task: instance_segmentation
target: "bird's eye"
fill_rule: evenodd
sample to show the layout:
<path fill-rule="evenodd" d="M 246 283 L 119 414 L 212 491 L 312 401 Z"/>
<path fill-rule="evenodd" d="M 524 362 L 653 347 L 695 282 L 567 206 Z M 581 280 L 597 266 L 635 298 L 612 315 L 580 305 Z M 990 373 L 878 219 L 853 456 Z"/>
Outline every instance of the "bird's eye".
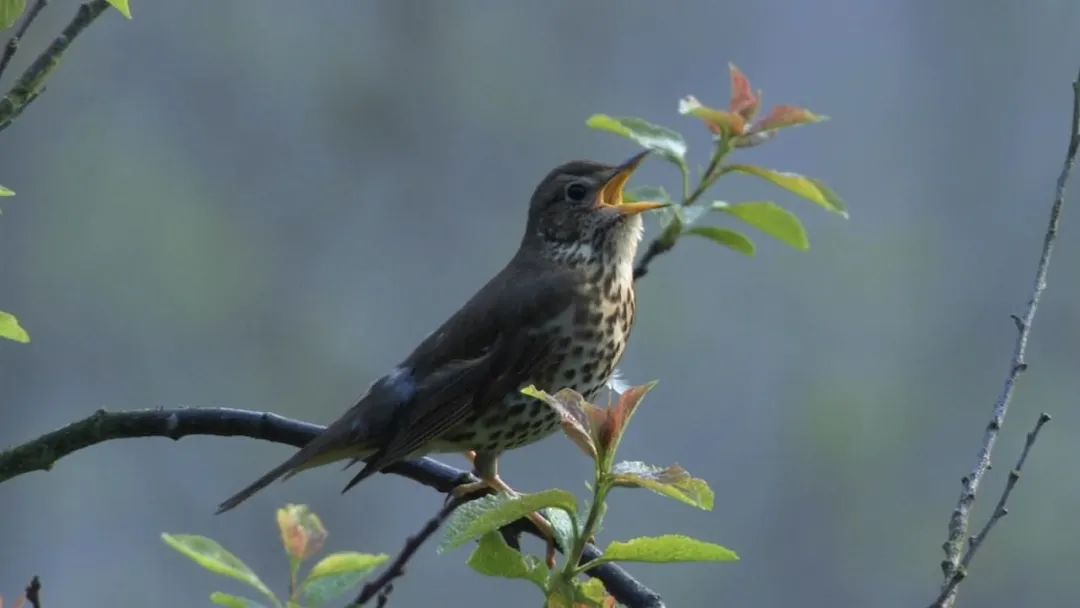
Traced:
<path fill-rule="evenodd" d="M 583 184 L 579 182 L 569 184 L 566 188 L 566 198 L 571 201 L 578 202 L 584 200 L 588 193 L 588 188 Z"/>

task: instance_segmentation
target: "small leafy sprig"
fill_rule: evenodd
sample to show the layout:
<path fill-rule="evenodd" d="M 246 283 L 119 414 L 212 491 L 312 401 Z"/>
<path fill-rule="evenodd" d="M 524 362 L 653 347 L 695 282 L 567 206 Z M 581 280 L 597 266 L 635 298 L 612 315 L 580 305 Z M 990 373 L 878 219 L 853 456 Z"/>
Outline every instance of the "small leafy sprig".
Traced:
<path fill-rule="evenodd" d="M 351 552 L 338 552 L 325 556 L 312 567 L 303 581 L 299 579 L 300 568 L 303 562 L 312 558 L 320 552 L 327 537 L 327 532 L 320 519 L 305 506 L 291 504 L 277 511 L 277 521 L 285 551 L 289 561 L 289 587 L 287 599 L 283 602 L 269 588 L 246 564 L 214 540 L 199 535 L 161 534 L 165 543 L 211 572 L 240 581 L 256 589 L 277 608 L 297 608 L 318 607 L 354 588 L 370 573 L 388 560 L 388 555 Z M 215 591 L 210 597 L 212 603 L 229 608 L 265 608 L 263 604 L 248 598 Z"/>
<path fill-rule="evenodd" d="M 637 274 L 642 275 L 653 257 L 671 249 L 682 236 L 688 234 L 706 238 L 745 255 L 754 255 L 756 249 L 753 241 L 743 233 L 729 228 L 696 225 L 706 212 L 713 211 L 727 214 L 796 249 L 807 250 L 810 242 L 798 216 L 772 201 L 727 202 L 719 200 L 703 203 L 699 200 L 724 175 L 739 173 L 760 178 L 843 217 L 847 217 L 846 207 L 840 198 L 819 180 L 798 174 L 744 164 L 728 164 L 729 156 L 738 149 L 759 145 L 771 139 L 782 129 L 824 121 L 828 118 L 797 106 L 779 105 L 762 118 L 755 121 L 761 106 L 762 94 L 753 90 L 747 77 L 734 65 L 730 65 L 731 98 L 727 110 L 715 109 L 704 105 L 691 95 L 679 100 L 678 112 L 701 120 L 713 135 L 713 148 L 707 167 L 701 171 L 696 185 L 691 186 L 691 173 L 686 158 L 688 146 L 680 133 L 635 117 L 614 117 L 604 114 L 593 115 L 585 122 L 589 127 L 623 136 L 644 147 L 655 151 L 678 167 L 682 178 L 682 194 L 679 202 L 664 209 L 663 232 L 645 253 Z M 628 193 L 627 200 L 649 200 L 672 203 L 672 198 L 662 187 L 642 187 Z"/>
<path fill-rule="evenodd" d="M 447 532 L 439 550 L 445 551 L 475 540 L 480 542 L 467 562 L 473 569 L 485 575 L 528 580 L 545 594 L 547 608 L 609 608 L 616 604 L 597 579 L 583 580 L 581 576 L 597 565 L 609 562 L 729 562 L 739 559 L 734 552 L 722 546 L 675 534 L 611 542 L 599 558 L 582 563 L 585 546 L 598 533 L 607 508 L 609 492 L 618 487 L 644 488 L 704 510 L 713 509 L 714 494 L 705 481 L 693 477 L 679 466 L 659 467 L 639 462 L 616 462 L 616 453 L 631 417 L 656 382 L 626 390 L 614 405 L 602 407 L 589 403 L 579 394 L 567 388 L 552 395 L 529 386 L 524 393 L 546 403 L 560 415 L 564 432 L 594 463 L 591 500 L 582 514 L 575 494 L 559 489 L 513 496 L 491 495 L 465 504 L 454 513 L 447 525 Z M 552 525 L 558 543 L 566 555 L 562 568 L 552 569 L 538 557 L 524 554 L 508 546 L 499 531 L 504 526 L 536 511 L 542 512 Z"/>

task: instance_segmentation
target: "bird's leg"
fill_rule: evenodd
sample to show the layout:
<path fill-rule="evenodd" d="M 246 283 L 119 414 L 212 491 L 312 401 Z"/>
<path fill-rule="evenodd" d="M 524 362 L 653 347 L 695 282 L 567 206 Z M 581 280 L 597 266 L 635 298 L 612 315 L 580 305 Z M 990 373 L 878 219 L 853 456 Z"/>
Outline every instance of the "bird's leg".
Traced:
<path fill-rule="evenodd" d="M 465 455 L 473 464 L 475 474 L 481 481 L 462 484 L 454 488 L 451 492 L 453 496 L 460 498 L 479 491 L 490 489 L 512 496 L 520 495 L 500 478 L 497 471 L 497 456 L 484 453 L 480 454 L 474 451 L 468 451 Z M 554 531 L 549 521 L 537 512 L 527 515 L 531 522 L 536 526 L 546 543 L 546 562 L 550 569 L 555 569 L 556 546 Z"/>

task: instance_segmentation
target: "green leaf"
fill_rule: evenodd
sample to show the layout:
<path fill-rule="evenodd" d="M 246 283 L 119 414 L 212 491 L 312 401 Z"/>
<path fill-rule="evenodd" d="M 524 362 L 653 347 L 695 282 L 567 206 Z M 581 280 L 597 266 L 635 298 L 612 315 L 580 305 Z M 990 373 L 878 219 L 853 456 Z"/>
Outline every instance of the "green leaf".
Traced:
<path fill-rule="evenodd" d="M 26 7 L 26 0 L 0 0 L 0 29 L 6 29 L 12 26 L 24 12 Z"/>
<path fill-rule="evenodd" d="M 128 0 L 107 0 L 107 2 L 124 16 L 125 18 L 130 19 L 132 18 L 131 10 L 130 9 Z"/>
<path fill-rule="evenodd" d="M 328 555 L 316 563 L 301 586 L 301 591 L 306 604 L 319 605 L 339 596 L 354 587 L 370 573 L 388 560 L 390 556 L 383 554 L 367 554 L 355 552 L 339 552 Z"/>
<path fill-rule="evenodd" d="M 790 246 L 803 251 L 809 249 L 809 241 L 805 230 L 801 222 L 796 215 L 773 202 L 753 202 L 730 204 L 720 201 L 713 202 L 712 208 L 732 215 Z"/>
<path fill-rule="evenodd" d="M 262 604 L 250 599 L 220 592 L 213 592 L 210 597 L 212 603 L 229 608 L 267 608 Z"/>
<path fill-rule="evenodd" d="M 738 556 L 732 551 L 722 546 L 702 541 L 681 535 L 664 535 L 656 537 L 642 537 L 623 542 L 616 541 L 611 543 L 598 562 L 622 561 L 629 562 L 671 563 L 686 562 L 725 562 L 738 561 Z"/>
<path fill-rule="evenodd" d="M 674 465 L 665 468 L 646 464 L 642 462 L 618 462 L 613 468 L 613 482 L 615 486 L 644 488 L 701 509 L 711 511 L 714 506 L 714 494 L 705 481 L 691 476 L 684 468 Z"/>
<path fill-rule="evenodd" d="M 745 255 L 752 256 L 755 254 L 755 248 L 753 242 L 746 236 L 736 231 L 714 227 L 695 227 L 686 231 L 686 233 L 697 235 L 711 240 Z"/>
<path fill-rule="evenodd" d="M 591 128 L 614 133 L 632 140 L 641 146 L 658 152 L 681 167 L 685 164 L 685 157 L 687 146 L 682 135 L 672 130 L 648 122 L 642 119 L 634 117 L 614 117 L 603 114 L 595 114 L 587 119 L 586 125 Z"/>
<path fill-rule="evenodd" d="M 250 568 L 239 559 L 215 541 L 206 537 L 195 535 L 175 535 L 163 533 L 162 538 L 165 543 L 206 569 L 216 574 L 235 579 L 250 585 L 269 597 L 274 597 L 272 593 Z"/>
<path fill-rule="evenodd" d="M 594 578 L 590 578 L 583 582 L 576 582 L 576 593 L 578 601 L 586 602 L 591 606 L 602 606 L 607 594 L 606 589 L 601 580 Z"/>
<path fill-rule="evenodd" d="M 561 549 L 565 550 L 569 550 L 573 545 L 577 535 L 575 521 L 569 514 L 562 510 L 557 508 L 547 508 L 542 510 L 542 514 L 551 523 L 556 541 Z"/>
<path fill-rule="evenodd" d="M 12 196 L 16 193 L 15 192 L 3 186 L 0 186 L 0 196 Z M 0 0 L 1 3 L 5 0 Z"/>
<path fill-rule="evenodd" d="M 0 338 L 4 338 L 22 343 L 30 343 L 30 338 L 27 332 L 21 326 L 17 318 L 13 315 L 6 312 L 0 311 Z"/>
<path fill-rule="evenodd" d="M 525 579 L 537 584 L 541 589 L 545 589 L 549 573 L 547 566 L 533 556 L 526 556 L 508 546 L 500 533 L 493 531 L 482 536 L 478 545 L 468 560 L 468 565 L 476 571 L 484 575 L 515 579 Z"/>
<path fill-rule="evenodd" d="M 453 549 L 543 508 L 552 507 L 561 509 L 570 514 L 577 514 L 577 503 L 574 495 L 563 490 L 551 489 L 539 493 L 510 496 L 503 494 L 490 495 L 464 504 L 455 511 L 447 525 L 447 532 L 443 541 L 439 547 L 439 553 Z"/>
<path fill-rule="evenodd" d="M 846 218 L 848 217 L 846 207 L 840 198 L 830 189 L 818 180 L 794 173 L 777 171 L 749 165 L 730 165 L 724 170 L 738 172 L 759 177 L 795 194 L 819 205 Z"/>

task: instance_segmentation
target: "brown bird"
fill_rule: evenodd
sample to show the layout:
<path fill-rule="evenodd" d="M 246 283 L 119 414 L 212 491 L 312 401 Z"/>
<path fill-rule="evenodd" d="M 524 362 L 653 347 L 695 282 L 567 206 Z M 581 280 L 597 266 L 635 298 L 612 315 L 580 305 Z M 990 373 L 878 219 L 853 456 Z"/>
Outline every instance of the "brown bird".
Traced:
<path fill-rule="evenodd" d="M 623 202 L 623 188 L 645 156 L 643 151 L 617 167 L 589 161 L 573 161 L 555 168 L 542 180 L 532 196 L 524 238 L 510 262 L 399 365 L 374 383 L 360 401 L 290 458 L 220 505 L 219 512 L 231 509 L 279 477 L 286 478 L 302 470 L 343 459 L 366 462 L 364 468 L 347 483 L 345 490 L 395 462 L 435 452 L 474 452 L 474 469 L 481 482 L 458 488 L 462 494 L 485 487 L 510 492 L 497 475 L 497 458 L 502 452 L 543 439 L 559 428 L 559 416 L 543 402 L 520 393 L 529 384 L 551 393 L 568 386 L 590 399 L 606 384 L 624 352 L 635 316 L 633 263 L 642 232 L 641 212 L 664 206 L 655 202 Z"/>

